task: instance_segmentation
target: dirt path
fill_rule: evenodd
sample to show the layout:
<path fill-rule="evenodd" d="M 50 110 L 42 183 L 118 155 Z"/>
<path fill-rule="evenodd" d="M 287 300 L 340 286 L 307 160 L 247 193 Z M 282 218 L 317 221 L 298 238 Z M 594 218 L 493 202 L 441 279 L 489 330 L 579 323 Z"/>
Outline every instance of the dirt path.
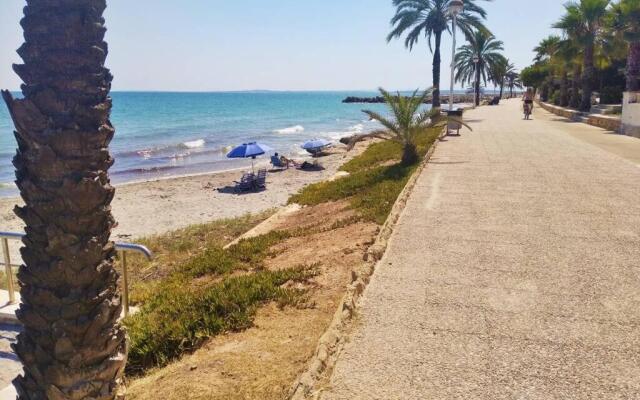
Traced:
<path fill-rule="evenodd" d="M 440 144 L 429 167 L 424 172 L 391 241 L 387 254 L 366 292 L 360 310 L 360 322 L 341 355 L 323 399 L 634 399 L 640 397 L 640 169 L 637 163 L 568 132 L 569 125 L 537 108 L 533 121 L 522 121 L 517 100 L 495 107 L 486 107 L 467 113 L 476 131 Z M 590 133 L 599 131 L 591 126 L 570 124 Z"/>

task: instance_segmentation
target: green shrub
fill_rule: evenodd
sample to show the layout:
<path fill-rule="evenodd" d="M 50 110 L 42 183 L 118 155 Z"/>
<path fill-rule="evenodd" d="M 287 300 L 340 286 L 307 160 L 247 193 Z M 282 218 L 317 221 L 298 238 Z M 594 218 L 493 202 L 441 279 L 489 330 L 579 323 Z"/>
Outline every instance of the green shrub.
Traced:
<path fill-rule="evenodd" d="M 624 88 L 619 86 L 605 86 L 600 93 L 600 104 L 621 104 L 623 99 L 623 92 Z"/>

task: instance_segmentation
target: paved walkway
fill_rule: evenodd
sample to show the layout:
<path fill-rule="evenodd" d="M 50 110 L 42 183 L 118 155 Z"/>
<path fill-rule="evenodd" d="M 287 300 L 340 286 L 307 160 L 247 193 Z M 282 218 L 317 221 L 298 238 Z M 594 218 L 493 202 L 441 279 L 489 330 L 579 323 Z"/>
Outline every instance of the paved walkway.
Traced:
<path fill-rule="evenodd" d="M 567 133 L 567 124 L 537 108 L 533 121 L 522 121 L 517 100 L 497 107 L 484 107 L 467 114 L 476 131 L 441 144 L 428 168 L 424 172 L 391 241 L 390 246 L 363 299 L 359 324 L 339 359 L 329 389 L 320 397 L 325 400 L 344 399 L 505 399 L 522 400 L 545 399 L 640 399 L 640 167 L 634 162 Z M 571 125 L 592 132 L 602 131 L 587 125 Z"/>

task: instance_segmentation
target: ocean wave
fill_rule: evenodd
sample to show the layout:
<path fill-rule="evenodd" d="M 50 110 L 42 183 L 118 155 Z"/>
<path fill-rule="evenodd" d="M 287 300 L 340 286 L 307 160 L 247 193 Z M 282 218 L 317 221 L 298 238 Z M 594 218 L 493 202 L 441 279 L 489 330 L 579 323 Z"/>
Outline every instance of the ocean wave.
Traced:
<path fill-rule="evenodd" d="M 190 141 L 182 143 L 183 146 L 190 149 L 204 147 L 206 142 L 205 141 L 204 139 L 196 139 L 198 140 Z"/>
<path fill-rule="evenodd" d="M 364 130 L 365 129 L 364 124 L 361 123 L 350 127 L 349 130 L 350 132 L 357 133 L 362 133 Z"/>
<path fill-rule="evenodd" d="M 274 130 L 273 132 L 279 134 L 292 134 L 301 133 L 305 131 L 305 128 L 301 125 L 295 125 L 297 126 L 292 126 L 287 128 Z"/>

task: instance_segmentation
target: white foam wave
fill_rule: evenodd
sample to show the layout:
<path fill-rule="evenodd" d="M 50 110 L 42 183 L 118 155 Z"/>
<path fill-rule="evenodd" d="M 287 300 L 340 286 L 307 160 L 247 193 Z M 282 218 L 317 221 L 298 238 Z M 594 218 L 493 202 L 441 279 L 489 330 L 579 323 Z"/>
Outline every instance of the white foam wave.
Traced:
<path fill-rule="evenodd" d="M 353 133 L 362 133 L 364 130 L 364 124 L 358 124 L 349 128 L 349 131 Z"/>
<path fill-rule="evenodd" d="M 204 147 L 205 145 L 205 140 L 203 139 L 199 139 L 197 140 L 185 142 L 183 144 L 184 147 L 189 148 L 197 148 Z"/>
<path fill-rule="evenodd" d="M 301 133 L 305 131 L 305 128 L 301 125 L 297 125 L 295 126 L 294 126 L 282 129 L 274 130 L 274 133 L 281 134 L 292 134 Z"/>

